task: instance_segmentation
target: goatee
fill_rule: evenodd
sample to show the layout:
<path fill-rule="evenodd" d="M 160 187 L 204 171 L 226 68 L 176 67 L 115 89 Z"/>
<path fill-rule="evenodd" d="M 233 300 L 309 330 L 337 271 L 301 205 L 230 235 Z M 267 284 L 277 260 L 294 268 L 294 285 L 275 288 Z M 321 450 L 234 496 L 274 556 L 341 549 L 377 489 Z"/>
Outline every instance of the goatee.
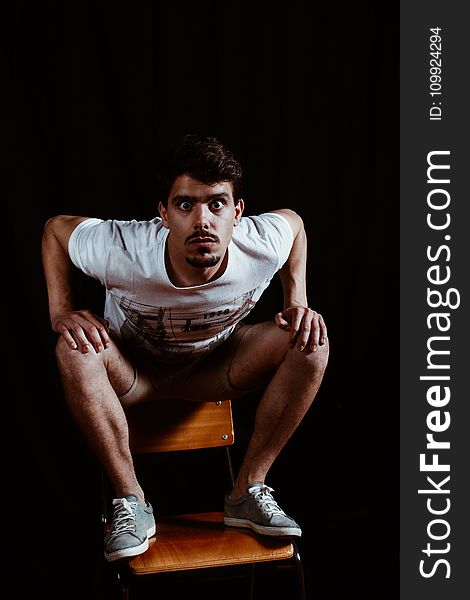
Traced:
<path fill-rule="evenodd" d="M 196 268 L 207 268 L 215 266 L 220 261 L 221 257 L 217 255 L 211 254 L 207 254 L 205 255 L 201 255 L 186 257 L 185 258 L 186 263 Z"/>

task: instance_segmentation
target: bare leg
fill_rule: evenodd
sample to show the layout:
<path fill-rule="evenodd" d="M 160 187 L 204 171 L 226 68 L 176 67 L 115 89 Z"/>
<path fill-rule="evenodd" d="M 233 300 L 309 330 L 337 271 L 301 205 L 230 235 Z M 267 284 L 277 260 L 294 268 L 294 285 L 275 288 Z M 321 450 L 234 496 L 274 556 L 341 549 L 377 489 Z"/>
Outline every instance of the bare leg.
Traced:
<path fill-rule="evenodd" d="M 72 415 L 104 468 L 113 486 L 117 498 L 132 494 L 138 497 L 140 501 L 144 502 L 144 493 L 136 477 L 131 453 L 129 447 L 129 435 L 127 421 L 118 396 L 124 394 L 132 385 L 134 377 L 134 369 L 129 360 L 122 355 L 113 341 L 110 347 L 98 354 L 93 350 L 85 354 L 69 348 L 64 339 L 60 336 L 56 349 L 56 354 L 67 402 Z"/>
<path fill-rule="evenodd" d="M 320 386 L 328 359 L 328 343 L 318 347 L 316 352 L 301 352 L 295 348 L 291 350 L 288 346 L 289 334 L 278 328 L 275 323 L 263 323 L 253 326 L 245 335 L 234 358 L 230 373 L 231 381 L 236 388 L 247 389 L 266 380 L 266 375 L 273 374 L 264 392 L 257 409 L 253 433 L 231 495 L 235 499 L 245 494 L 248 484 L 256 481 L 263 482 L 274 461 L 298 426 L 314 399 Z"/>

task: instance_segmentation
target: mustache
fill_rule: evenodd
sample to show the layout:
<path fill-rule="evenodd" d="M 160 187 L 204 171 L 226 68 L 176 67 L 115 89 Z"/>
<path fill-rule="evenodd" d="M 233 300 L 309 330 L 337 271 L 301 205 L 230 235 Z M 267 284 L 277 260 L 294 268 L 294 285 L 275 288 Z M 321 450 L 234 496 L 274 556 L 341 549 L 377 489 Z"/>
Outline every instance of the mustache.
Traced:
<path fill-rule="evenodd" d="M 220 241 L 217 235 L 201 232 L 196 232 L 187 237 L 185 244 L 189 243 L 193 240 L 198 239 L 209 239 L 214 242 L 218 242 Z"/>

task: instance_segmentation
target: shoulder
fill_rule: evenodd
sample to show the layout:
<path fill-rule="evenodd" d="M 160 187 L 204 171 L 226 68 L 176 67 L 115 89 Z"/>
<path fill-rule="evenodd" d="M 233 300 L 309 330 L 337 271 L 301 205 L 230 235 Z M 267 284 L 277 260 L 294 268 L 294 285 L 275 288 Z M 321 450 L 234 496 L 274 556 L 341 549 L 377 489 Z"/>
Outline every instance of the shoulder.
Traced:
<path fill-rule="evenodd" d="M 289 255 L 293 245 L 294 237 L 292 228 L 286 217 L 279 213 L 270 212 L 252 216 L 242 217 L 239 224 L 234 230 L 233 241 L 243 252 L 255 258 L 258 262 L 267 261 L 273 264 L 276 271 L 283 264 Z"/>
<path fill-rule="evenodd" d="M 235 244 L 245 254 L 250 256 L 259 264 L 265 263 L 269 265 L 271 275 L 281 268 L 289 256 L 294 242 L 294 232 L 287 217 L 281 212 L 269 212 L 253 216 L 242 217 L 239 224 L 235 229 L 233 239 Z"/>
<path fill-rule="evenodd" d="M 299 231 L 303 228 L 303 221 L 301 217 L 296 212 L 291 209 L 280 209 L 272 211 L 270 214 L 277 215 L 286 220 L 289 224 L 292 230 L 294 237 L 296 236 Z"/>
<path fill-rule="evenodd" d="M 155 239 L 162 235 L 164 229 L 160 218 L 157 217 L 151 220 L 142 221 L 132 220 L 104 220 L 96 218 L 91 218 L 81 222 L 75 227 L 70 240 L 72 244 L 77 240 L 81 238 L 82 242 L 95 243 L 98 241 L 127 249 L 132 247 L 137 248 L 150 242 L 155 242 Z"/>
<path fill-rule="evenodd" d="M 296 224 L 295 220 L 289 215 L 290 210 L 284 211 L 276 211 L 268 212 L 257 215 L 242 217 L 239 225 L 235 230 L 235 235 L 251 238 L 266 239 L 279 237 L 287 241 L 294 236 Z"/>

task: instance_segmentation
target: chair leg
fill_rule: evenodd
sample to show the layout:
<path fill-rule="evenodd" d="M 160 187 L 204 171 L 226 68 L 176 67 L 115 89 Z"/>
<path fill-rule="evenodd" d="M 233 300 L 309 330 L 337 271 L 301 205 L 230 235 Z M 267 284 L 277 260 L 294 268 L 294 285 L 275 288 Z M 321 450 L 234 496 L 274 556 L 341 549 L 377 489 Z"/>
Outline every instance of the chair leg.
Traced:
<path fill-rule="evenodd" d="M 119 570 L 117 575 L 118 579 L 119 586 L 120 600 L 129 600 L 129 587 L 128 578 L 126 574 L 126 573 L 121 570 Z"/>
<path fill-rule="evenodd" d="M 256 567 L 256 563 L 251 564 L 250 584 L 249 595 L 249 600 L 254 600 L 255 583 Z"/>
<path fill-rule="evenodd" d="M 297 579 L 299 594 L 299 600 L 305 600 L 305 582 L 304 575 L 303 566 L 298 547 L 296 543 L 292 539 L 292 543 L 294 548 L 294 553 L 293 557 L 294 563 Z"/>

